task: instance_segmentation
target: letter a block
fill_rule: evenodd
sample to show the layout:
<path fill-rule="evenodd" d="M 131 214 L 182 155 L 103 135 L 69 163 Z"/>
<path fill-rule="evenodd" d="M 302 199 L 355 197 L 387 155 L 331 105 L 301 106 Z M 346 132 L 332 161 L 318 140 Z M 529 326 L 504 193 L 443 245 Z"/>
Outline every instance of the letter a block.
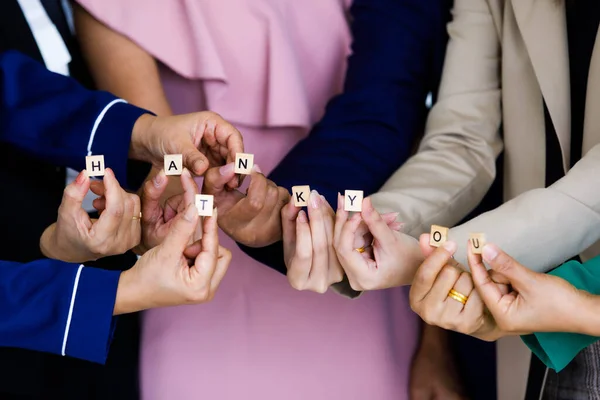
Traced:
<path fill-rule="evenodd" d="M 103 155 L 96 155 L 94 156 L 86 156 L 86 171 L 88 176 L 105 176 L 105 164 Z"/>
<path fill-rule="evenodd" d="M 344 211 L 360 212 L 362 211 L 363 191 L 357 190 L 346 190 L 344 197 Z"/>
<path fill-rule="evenodd" d="M 182 159 L 182 154 L 175 154 L 171 155 L 164 155 L 164 170 L 166 175 L 181 175 L 183 170 Z"/>
<path fill-rule="evenodd" d="M 213 214 L 214 199 L 213 195 L 196 194 L 195 201 L 196 208 L 198 209 L 198 215 L 203 216 L 212 216 Z"/>
<path fill-rule="evenodd" d="M 438 247 L 448 239 L 449 228 L 436 225 L 432 225 L 430 235 L 430 246 Z"/>
<path fill-rule="evenodd" d="M 483 248 L 484 247 L 486 243 L 486 239 L 485 234 L 481 233 L 471 233 L 469 237 L 469 240 L 471 243 L 473 254 L 482 254 Z"/>
<path fill-rule="evenodd" d="M 243 174 L 247 175 L 251 174 L 251 171 L 253 167 L 254 154 L 238 153 L 236 155 L 234 168 L 234 172 L 238 174 Z"/>
<path fill-rule="evenodd" d="M 292 195 L 295 207 L 303 207 L 308 206 L 308 201 L 310 193 L 310 185 L 305 185 L 301 186 L 292 186 Z"/>

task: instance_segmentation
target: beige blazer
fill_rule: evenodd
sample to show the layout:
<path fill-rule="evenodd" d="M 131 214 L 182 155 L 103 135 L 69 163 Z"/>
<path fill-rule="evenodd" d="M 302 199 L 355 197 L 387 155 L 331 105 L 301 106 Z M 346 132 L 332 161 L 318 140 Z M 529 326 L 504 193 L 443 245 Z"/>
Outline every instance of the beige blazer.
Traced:
<path fill-rule="evenodd" d="M 600 39 L 595 44 L 588 81 L 582 160 L 569 171 L 570 139 L 570 93 L 567 37 L 564 1 L 547 0 L 455 0 L 453 20 L 447 27 L 450 37 L 438 101 L 431 110 L 425 134 L 418 152 L 389 179 L 380 192 L 372 196 L 373 202 L 380 211 L 400 211 L 399 221 L 405 222 L 405 231 L 415 237 L 429 230 L 431 224 L 454 226 L 480 202 L 495 176 L 495 159 L 504 146 L 505 160 L 505 205 L 452 229 L 449 236 L 459 244 L 457 259 L 466 265 L 466 245 L 469 232 L 485 232 L 489 241 L 494 242 L 525 265 L 537 271 L 547 271 L 580 252 L 585 260 L 600 253 L 597 243 L 600 236 Z M 518 337 L 499 341 L 499 400 L 523 399 L 530 353 Z M 545 190 L 545 132 L 543 98 L 546 102 L 562 151 L 562 160 L 547 160 L 562 163 L 567 176 Z"/>

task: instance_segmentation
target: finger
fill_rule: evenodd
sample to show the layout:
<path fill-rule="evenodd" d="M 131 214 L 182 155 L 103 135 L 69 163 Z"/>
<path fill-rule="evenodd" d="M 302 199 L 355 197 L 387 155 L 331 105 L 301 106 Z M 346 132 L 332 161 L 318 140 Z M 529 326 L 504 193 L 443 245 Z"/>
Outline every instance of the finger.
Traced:
<path fill-rule="evenodd" d="M 227 157 L 226 159 L 228 163 L 235 161 L 235 155 L 238 153 L 244 153 L 243 135 L 233 125 L 222 119 L 219 115 L 214 131 L 214 136 L 216 141 L 220 146 L 224 146 L 227 150 Z M 228 185 L 232 190 L 240 186 L 243 180 L 244 175 L 234 178 L 229 181 Z"/>
<path fill-rule="evenodd" d="M 446 263 L 442 268 L 435 280 L 429 292 L 426 296 L 426 301 L 431 304 L 438 305 L 444 305 L 447 300 L 456 301 L 448 298 L 448 294 L 452 288 L 456 285 L 461 276 L 462 271 Z M 456 302 L 460 305 L 460 309 L 462 309 L 463 304 Z"/>
<path fill-rule="evenodd" d="M 95 180 L 91 181 L 90 182 L 90 191 L 96 195 L 100 196 L 104 196 L 105 190 L 104 186 L 103 181 Z"/>
<path fill-rule="evenodd" d="M 126 210 L 125 196 L 126 194 L 119 184 L 114 174 L 110 168 L 106 168 L 104 178 L 103 180 L 105 188 L 106 207 L 105 212 L 103 212 L 98 221 L 92 228 L 96 233 L 100 233 L 106 235 L 111 235 L 116 233 L 123 220 Z"/>
<path fill-rule="evenodd" d="M 340 235 L 339 241 L 336 247 L 335 247 L 338 258 L 342 263 L 346 272 L 354 270 L 360 266 L 364 266 L 365 262 L 362 256 L 353 246 L 355 242 L 356 232 L 362 220 L 359 213 L 357 213 L 344 223 Z"/>
<path fill-rule="evenodd" d="M 337 247 L 339 244 L 342 230 L 344 225 L 348 219 L 348 212 L 344 210 L 344 206 L 343 205 L 344 199 L 338 191 L 338 199 L 336 212 L 336 216 L 334 228 L 334 247 Z"/>
<path fill-rule="evenodd" d="M 266 177 L 257 171 L 258 166 L 254 165 L 250 183 L 247 192 L 247 197 L 237 204 L 246 207 L 246 217 L 249 219 L 253 218 L 258 215 L 265 205 L 268 191 L 268 185 Z"/>
<path fill-rule="evenodd" d="M 330 285 L 342 281 L 344 277 L 344 273 L 333 247 L 333 236 L 335 213 L 325 197 L 321 194 L 323 213 L 325 234 L 327 239 L 328 261 L 328 284 Z"/>
<path fill-rule="evenodd" d="M 309 205 L 308 210 L 310 230 L 312 237 L 312 263 L 309 277 L 316 286 L 314 287 L 318 292 L 323 293 L 327 290 L 328 272 L 329 259 L 327 235 L 325 229 L 323 200 L 316 190 L 312 190 L 309 196 Z"/>
<path fill-rule="evenodd" d="M 482 256 L 473 253 L 473 250 L 470 239 L 467 245 L 468 246 L 467 253 L 468 262 L 471 272 L 474 284 L 480 297 L 493 315 L 498 309 L 498 305 L 503 295 L 497 284 L 491 279 L 490 275 L 482 261 Z"/>
<path fill-rule="evenodd" d="M 419 245 L 421 250 L 424 257 L 428 257 L 434 252 L 435 248 L 430 245 L 430 235 L 425 233 L 420 235 L 419 241 Z"/>
<path fill-rule="evenodd" d="M 354 247 L 359 248 L 363 247 L 364 248 L 370 247 L 373 241 L 373 236 L 365 222 L 361 222 L 357 230 L 355 238 Z M 401 224 L 394 221 L 399 213 L 387 213 L 380 216 L 386 223 L 390 229 L 397 231 L 401 228 Z"/>
<path fill-rule="evenodd" d="M 466 305 L 448 296 L 448 293 L 446 293 L 445 301 L 447 304 L 445 312 L 446 319 L 446 326 L 457 322 L 459 318 L 459 314 L 463 311 Z M 473 284 L 472 279 L 469 273 L 465 271 L 461 271 L 459 277 L 451 289 L 463 295 L 467 298 L 467 303 L 473 289 Z M 468 333 L 467 331 L 462 333 Z"/>
<path fill-rule="evenodd" d="M 138 219 L 135 219 L 129 222 L 129 228 L 130 232 L 129 237 L 129 249 L 133 248 L 139 244 L 141 240 L 141 220 L 139 217 L 141 212 L 141 202 L 139 197 L 135 194 L 128 194 L 128 195 L 133 203 L 133 209 L 132 218 L 137 217 Z"/>
<path fill-rule="evenodd" d="M 228 182 L 235 177 L 234 167 L 234 163 L 229 163 L 225 165 L 218 168 L 213 168 L 209 169 L 205 175 L 204 179 L 203 188 L 203 193 L 207 194 L 211 194 L 217 196 L 222 193 L 225 189 Z"/>
<path fill-rule="evenodd" d="M 215 293 L 218 289 L 227 271 L 229 266 L 232 259 L 232 253 L 227 249 L 219 245 L 218 250 L 218 256 L 214 274 L 210 283 L 211 299 Z"/>
<path fill-rule="evenodd" d="M 184 212 L 179 214 L 173 221 L 168 233 L 163 242 L 160 246 L 162 250 L 170 254 L 175 255 L 182 254 L 188 245 L 190 237 L 194 234 L 199 220 L 198 211 L 193 203 L 188 205 Z"/>
<path fill-rule="evenodd" d="M 65 187 L 61 203 L 61 209 L 68 212 L 69 214 L 73 214 L 81 209 L 83 201 L 90 187 L 90 180 L 85 170 L 80 172 L 76 179 Z"/>
<path fill-rule="evenodd" d="M 106 201 L 105 197 L 101 197 L 94 199 L 92 203 L 92 205 L 100 214 L 106 207 Z"/>
<path fill-rule="evenodd" d="M 446 241 L 428 257 L 423 262 L 417 271 L 412 284 L 410 292 L 411 301 L 419 302 L 423 300 L 431 290 L 437 278 L 441 271 L 451 258 L 457 249 L 456 243 L 452 241 Z"/>
<path fill-rule="evenodd" d="M 156 224 L 161 216 L 161 207 L 160 203 L 161 197 L 165 192 L 168 185 L 168 178 L 162 168 L 153 178 L 148 180 L 145 182 L 142 190 L 141 199 L 142 208 L 141 209 L 145 223 L 152 225 Z"/>
<path fill-rule="evenodd" d="M 483 253 L 483 257 L 493 270 L 503 275 L 510 280 L 511 285 L 520 293 L 526 293 L 528 288 L 532 281 L 536 278 L 535 273 L 526 268 L 496 246 L 488 243 L 484 246 Z"/>
<path fill-rule="evenodd" d="M 209 162 L 205 155 L 203 154 L 195 147 L 193 143 L 188 143 L 184 148 L 182 152 L 183 166 L 187 168 L 197 176 L 201 176 L 208 170 L 209 166 Z"/>
<path fill-rule="evenodd" d="M 294 206 L 293 202 L 289 202 L 287 205 L 282 208 L 281 212 L 282 232 L 284 249 L 284 253 L 286 257 L 293 254 L 294 252 L 296 241 L 296 220 L 301 209 L 301 208 Z"/>
<path fill-rule="evenodd" d="M 312 266 L 312 255 L 313 251 L 312 246 L 313 242 L 307 215 L 304 210 L 301 210 L 296 220 L 296 245 L 294 251 L 294 255 L 291 263 L 288 267 L 288 280 L 294 289 L 304 290 L 310 274 Z"/>
<path fill-rule="evenodd" d="M 182 188 L 184 189 L 183 200 L 184 205 L 195 203 L 195 197 L 198 192 L 198 187 L 196 183 L 191 175 L 190 171 L 185 167 L 182 172 L 181 178 Z"/>
<path fill-rule="evenodd" d="M 194 268 L 191 269 L 190 274 L 197 285 L 204 285 L 209 286 L 215 271 L 218 257 L 219 242 L 218 238 L 217 213 L 217 208 L 215 208 L 212 216 L 204 218 L 203 225 L 203 235 L 201 240 L 202 246 L 202 250 L 196 259 Z"/>
<path fill-rule="evenodd" d="M 385 249 L 394 246 L 395 242 L 395 237 L 392 230 L 388 226 L 381 216 L 373 207 L 370 198 L 363 199 L 363 206 L 361 215 L 365 223 L 368 227 L 375 240 Z"/>

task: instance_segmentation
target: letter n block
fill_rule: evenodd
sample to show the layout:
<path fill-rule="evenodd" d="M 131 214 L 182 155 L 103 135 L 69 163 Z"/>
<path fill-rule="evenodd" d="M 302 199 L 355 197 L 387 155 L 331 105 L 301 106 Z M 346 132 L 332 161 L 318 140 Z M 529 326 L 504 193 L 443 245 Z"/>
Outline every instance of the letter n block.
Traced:
<path fill-rule="evenodd" d="M 86 171 L 88 176 L 105 176 L 105 163 L 103 155 L 96 155 L 94 156 L 86 156 Z"/>
<path fill-rule="evenodd" d="M 251 171 L 253 167 L 254 154 L 238 153 L 236 155 L 234 168 L 234 172 L 238 174 L 243 174 L 247 175 L 251 174 Z"/>
<path fill-rule="evenodd" d="M 182 158 L 182 154 L 175 154 L 171 155 L 164 155 L 164 170 L 166 175 L 181 175 L 183 169 Z"/>
<path fill-rule="evenodd" d="M 213 216 L 214 199 L 213 195 L 196 194 L 195 199 L 195 204 L 197 209 L 200 216 Z"/>
<path fill-rule="evenodd" d="M 448 239 L 449 228 L 441 226 L 436 225 L 432 225 L 430 235 L 430 246 L 438 247 Z"/>
<path fill-rule="evenodd" d="M 483 248 L 484 247 L 486 243 L 486 239 L 485 234 L 481 233 L 471 233 L 469 237 L 469 240 L 471 244 L 472 248 L 473 254 L 482 254 Z"/>
<path fill-rule="evenodd" d="M 363 196 L 364 196 L 363 191 L 357 190 L 346 190 L 344 197 L 344 211 L 361 212 L 362 208 Z"/>
<path fill-rule="evenodd" d="M 309 195 L 311 190 L 309 185 L 305 185 L 301 186 L 292 186 L 292 194 L 294 205 L 297 207 L 303 207 L 308 206 Z"/>

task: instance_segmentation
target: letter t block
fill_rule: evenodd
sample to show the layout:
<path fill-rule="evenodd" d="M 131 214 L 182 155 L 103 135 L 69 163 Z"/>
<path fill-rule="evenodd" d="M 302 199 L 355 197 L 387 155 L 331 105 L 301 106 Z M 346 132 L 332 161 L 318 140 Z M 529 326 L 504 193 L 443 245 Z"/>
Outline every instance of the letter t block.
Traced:
<path fill-rule="evenodd" d="M 213 195 L 196 194 L 195 201 L 196 208 L 198 209 L 198 215 L 203 216 L 212 216 L 213 214 L 214 199 Z"/>

